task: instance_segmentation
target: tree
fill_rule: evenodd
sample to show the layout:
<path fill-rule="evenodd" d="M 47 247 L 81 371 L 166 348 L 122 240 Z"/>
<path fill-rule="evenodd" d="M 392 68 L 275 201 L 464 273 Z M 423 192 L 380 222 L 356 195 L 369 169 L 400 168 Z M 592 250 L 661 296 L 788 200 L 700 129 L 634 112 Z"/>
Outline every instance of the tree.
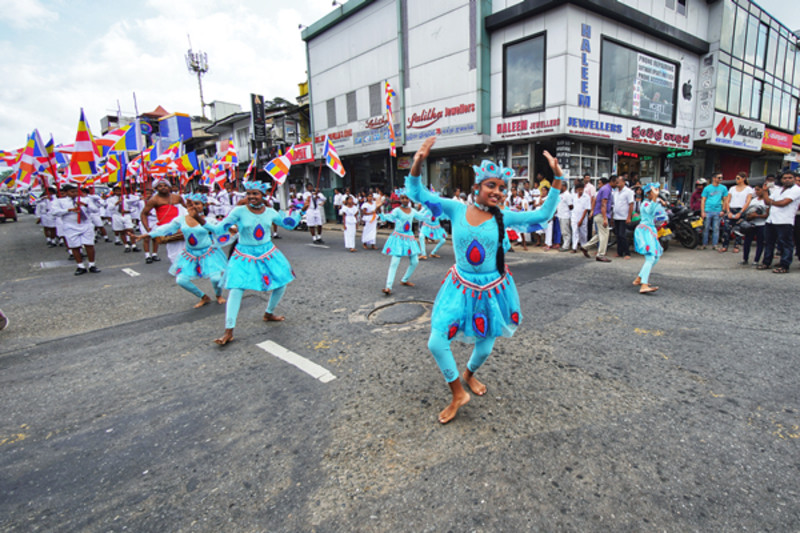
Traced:
<path fill-rule="evenodd" d="M 293 104 L 289 101 L 281 97 L 276 97 L 271 100 L 265 100 L 264 105 L 265 109 L 270 109 L 287 107 L 291 107 Z"/>

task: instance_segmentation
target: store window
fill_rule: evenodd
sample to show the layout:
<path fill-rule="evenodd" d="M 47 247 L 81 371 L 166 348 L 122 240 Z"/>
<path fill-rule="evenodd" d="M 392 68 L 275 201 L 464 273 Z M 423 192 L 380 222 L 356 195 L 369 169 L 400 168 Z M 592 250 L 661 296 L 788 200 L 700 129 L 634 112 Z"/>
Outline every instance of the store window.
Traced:
<path fill-rule="evenodd" d="M 675 102 L 677 94 L 678 64 L 668 60 L 651 55 L 608 39 L 604 38 L 602 43 L 601 62 L 600 111 L 604 113 L 626 117 L 638 118 L 645 121 L 668 125 L 675 125 Z"/>
<path fill-rule="evenodd" d="M 369 86 L 369 94 L 370 116 L 373 117 L 378 116 L 383 114 L 382 107 L 381 83 L 379 82 Z"/>
<path fill-rule="evenodd" d="M 594 178 L 607 177 L 610 175 L 611 167 L 611 155 L 612 151 L 610 146 L 598 145 L 591 143 L 574 141 L 570 143 L 569 172 L 572 177 L 581 177 L 587 173 Z"/>
<path fill-rule="evenodd" d="M 356 93 L 353 91 L 346 94 L 347 116 L 347 121 L 351 123 L 357 121 Z"/>
<path fill-rule="evenodd" d="M 337 123 L 336 120 L 336 114 L 335 99 L 330 99 L 326 101 L 327 123 L 327 127 L 331 128 L 335 127 Z"/>
<path fill-rule="evenodd" d="M 504 116 L 514 115 L 544 110 L 545 100 L 544 88 L 545 72 L 545 32 L 521 41 L 506 44 L 503 49 L 503 59 L 504 63 L 503 76 L 503 100 Z"/>
<path fill-rule="evenodd" d="M 523 178 L 529 178 L 529 144 L 517 144 L 511 146 L 511 167 L 514 171 L 516 177 Z"/>

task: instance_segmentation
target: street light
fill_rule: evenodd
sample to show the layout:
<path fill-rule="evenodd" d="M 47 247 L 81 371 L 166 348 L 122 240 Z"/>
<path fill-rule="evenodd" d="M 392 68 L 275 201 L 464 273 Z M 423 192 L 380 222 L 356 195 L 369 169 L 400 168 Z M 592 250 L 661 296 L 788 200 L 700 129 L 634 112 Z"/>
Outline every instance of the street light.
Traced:
<path fill-rule="evenodd" d="M 190 37 L 187 35 L 189 39 L 189 49 L 185 57 L 187 68 L 190 73 L 195 73 L 197 76 L 199 88 L 201 105 L 201 113 L 204 119 L 206 118 L 205 111 L 206 104 L 204 103 L 202 83 L 202 76 L 209 71 L 207 54 L 201 51 L 195 52 L 192 50 Z"/>

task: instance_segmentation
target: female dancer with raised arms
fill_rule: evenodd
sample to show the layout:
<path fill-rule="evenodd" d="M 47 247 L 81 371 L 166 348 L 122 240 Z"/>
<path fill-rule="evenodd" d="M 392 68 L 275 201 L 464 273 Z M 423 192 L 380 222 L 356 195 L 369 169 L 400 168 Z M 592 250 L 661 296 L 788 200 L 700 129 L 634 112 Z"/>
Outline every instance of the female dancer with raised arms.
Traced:
<path fill-rule="evenodd" d="M 208 200 L 205 194 L 190 194 L 185 197 L 188 214 L 174 218 L 173 220 L 135 238 L 137 242 L 148 237 L 159 237 L 169 235 L 179 231 L 184 235 L 185 249 L 176 259 L 168 271 L 176 276 L 176 284 L 201 299 L 194 307 L 199 308 L 209 303 L 212 299 L 193 284 L 192 280 L 206 278 L 210 280 L 213 286 L 217 303 L 221 304 L 227 301 L 222 296 L 221 280 L 227 265 L 227 258 L 222 250 L 211 241 L 210 230 L 203 215 Z"/>
<path fill-rule="evenodd" d="M 421 187 L 419 176 L 423 162 L 429 154 L 436 138 L 428 138 L 415 155 L 410 175 L 406 179 L 406 191 L 410 198 L 425 205 L 434 213 L 442 212 L 452 220 L 452 237 L 456 262 L 447 274 L 436 298 L 432 314 L 431 334 L 428 345 L 452 393 L 451 403 L 439 415 L 439 423 L 447 423 L 455 417 L 459 408 L 470 400 L 470 395 L 463 389 L 455 361 L 449 345 L 454 338 L 476 344 L 462 376 L 471 391 L 479 396 L 486 394 L 486 387 L 473 376 L 490 354 L 497 336 L 512 336 L 522 319 L 519 298 L 511 273 L 505 268 L 502 244 L 506 226 L 544 224 L 554 216 L 560 195 L 560 182 L 556 181 L 545 203 L 537 211 L 515 212 L 498 209 L 514 172 L 489 161 L 483 161 L 480 167 L 475 167 L 474 203 L 466 205 L 454 200 L 440 198 Z M 557 160 L 545 150 L 544 155 L 552 168 L 555 180 L 561 180 L 562 172 Z"/>
<path fill-rule="evenodd" d="M 286 286 L 295 279 L 294 273 L 287 259 L 272 243 L 270 230 L 273 223 L 290 230 L 296 227 L 300 219 L 301 210 L 288 215 L 268 207 L 263 203 L 268 186 L 263 182 L 252 181 L 243 183 L 246 193 L 247 204 L 235 207 L 220 223 L 208 226 L 217 233 L 226 233 L 231 226 L 236 225 L 238 230 L 238 241 L 230 259 L 222 284 L 229 292 L 226 309 L 225 331 L 222 337 L 215 339 L 216 344 L 224 345 L 234 340 L 233 334 L 243 294 L 246 289 L 272 293 L 263 317 L 263 321 L 283 321 L 285 317 L 275 315 L 274 311 L 285 291 Z"/>
<path fill-rule="evenodd" d="M 659 197 L 658 183 L 646 183 L 642 189 L 645 198 L 641 205 L 640 214 L 640 221 L 634 232 L 634 243 L 636 252 L 644 256 L 645 261 L 633 285 L 640 286 L 640 295 L 657 291 L 658 287 L 649 285 L 649 276 L 652 268 L 660 258 L 663 253 L 663 248 L 659 241 L 656 226 L 656 221 L 662 222 L 666 220 L 667 216 Z"/>

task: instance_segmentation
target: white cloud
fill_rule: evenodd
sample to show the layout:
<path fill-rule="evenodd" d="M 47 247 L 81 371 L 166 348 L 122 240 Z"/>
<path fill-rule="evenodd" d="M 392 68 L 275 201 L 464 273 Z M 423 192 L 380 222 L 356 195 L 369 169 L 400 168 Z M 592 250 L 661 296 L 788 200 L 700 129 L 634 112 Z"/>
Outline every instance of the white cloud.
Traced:
<path fill-rule="evenodd" d="M 331 10 L 329 0 L 297 0 L 291 4 L 276 0 L 219 3 L 208 0 L 171 0 L 167 2 L 153 0 L 146 7 L 136 8 L 136 16 L 123 19 L 111 15 L 91 26 L 69 27 L 65 10 L 53 42 L 39 35 L 23 42 L 0 41 L 0 79 L 13 81 L 0 84 L 0 150 L 21 147 L 27 133 L 37 126 L 46 137 L 52 130 L 57 142 L 69 143 L 74 140 L 80 108 L 84 108 L 93 133 L 98 134 L 100 117 L 115 113 L 118 99 L 124 115 L 133 112 L 133 92 L 137 97 L 139 112 L 150 111 L 160 104 L 169 111 L 200 115 L 200 107 L 197 80 L 186 68 L 184 57 L 189 45 L 185 35 L 190 34 L 194 51 L 201 50 L 208 54 L 210 68 L 203 80 L 205 102 L 219 100 L 241 104 L 247 110 L 251 91 L 268 98 L 279 96 L 293 101 L 297 94 L 297 84 L 305 80 L 305 45 L 301 39 L 298 24 L 312 24 Z M 85 39 L 74 37 L 80 31 Z M 69 9 L 69 1 L 62 8 Z"/>
<path fill-rule="evenodd" d="M 15 27 L 25 29 L 53 23 L 58 20 L 58 14 L 44 7 L 39 0 L 26 0 L 22 1 L 14 0 L 0 0 L 0 22 L 6 22 Z"/>

